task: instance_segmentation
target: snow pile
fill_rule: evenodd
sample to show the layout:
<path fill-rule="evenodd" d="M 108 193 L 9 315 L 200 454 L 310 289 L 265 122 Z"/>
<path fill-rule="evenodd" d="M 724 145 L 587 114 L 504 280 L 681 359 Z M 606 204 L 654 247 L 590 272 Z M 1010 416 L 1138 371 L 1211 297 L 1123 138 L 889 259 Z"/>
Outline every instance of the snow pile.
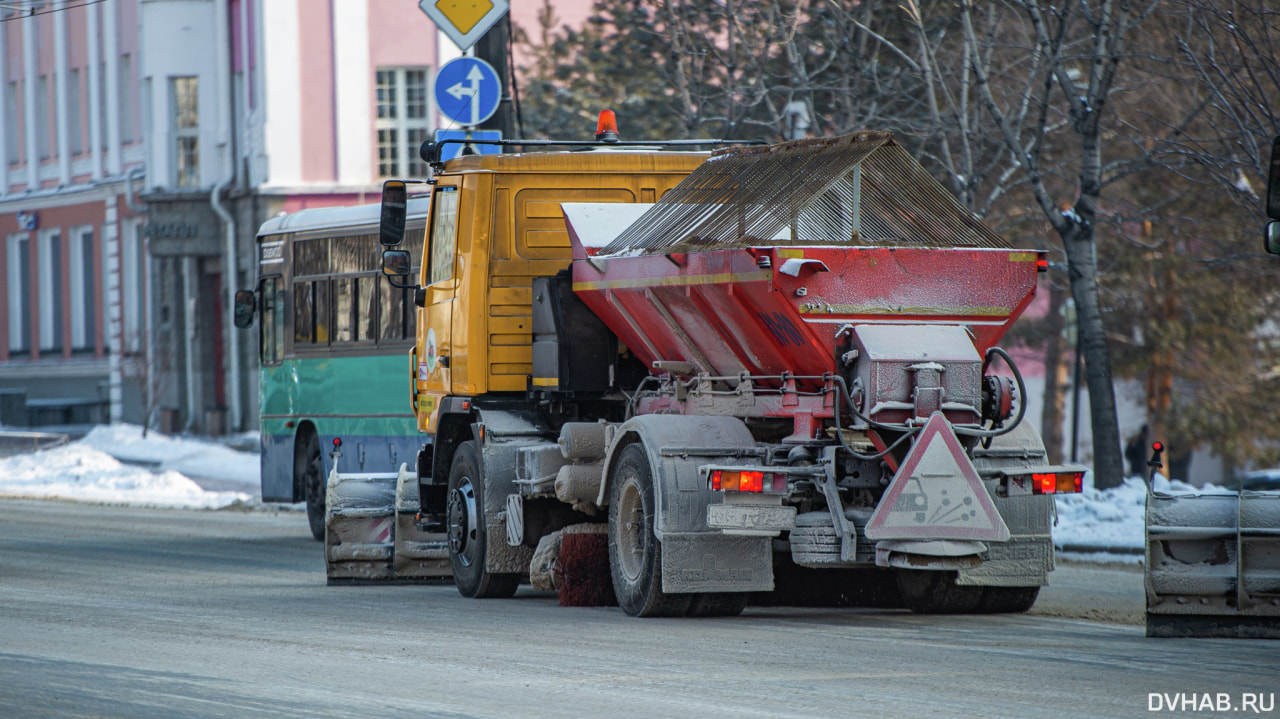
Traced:
<path fill-rule="evenodd" d="M 152 432 L 143 439 L 141 427 L 122 424 L 97 427 L 81 441 L 46 451 L 0 459 L 0 496 L 65 499 L 90 502 L 155 507 L 218 509 L 234 505 L 247 506 L 258 504 L 259 480 L 259 454 L 235 451 L 219 444 L 194 439 L 168 437 Z"/>
<path fill-rule="evenodd" d="M 161 470 L 170 470 L 192 477 L 243 483 L 256 488 L 260 482 L 259 454 L 234 450 L 221 444 L 196 439 L 172 437 L 150 432 L 143 438 L 141 426 L 127 424 L 99 425 L 78 443 L 99 450 L 125 462 L 149 465 Z"/>
<path fill-rule="evenodd" d="M 1131 550 L 1139 553 L 1144 547 L 1146 485 L 1140 477 L 1129 477 L 1118 487 L 1102 490 L 1092 487 L 1092 472 L 1086 476 L 1082 493 L 1056 496 L 1057 521 L 1052 531 L 1055 546 L 1070 552 L 1087 552 L 1111 550 Z M 1204 488 L 1197 488 L 1178 480 L 1169 480 L 1157 473 L 1153 488 L 1159 492 L 1179 494 L 1230 493 L 1228 489 L 1208 485 Z"/>

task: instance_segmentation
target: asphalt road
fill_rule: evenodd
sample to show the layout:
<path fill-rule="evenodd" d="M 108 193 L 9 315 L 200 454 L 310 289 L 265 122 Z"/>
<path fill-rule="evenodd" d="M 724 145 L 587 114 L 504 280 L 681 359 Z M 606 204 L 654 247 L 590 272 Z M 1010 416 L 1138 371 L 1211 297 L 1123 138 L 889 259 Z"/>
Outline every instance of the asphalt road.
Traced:
<path fill-rule="evenodd" d="M 309 539 L 301 513 L 173 511 L 0 499 L 0 717 L 701 717 L 1132 717 L 1150 715 L 1154 702 L 1193 697 L 1195 710 L 1175 712 L 1182 716 L 1253 716 L 1217 709 L 1258 707 L 1278 717 L 1274 696 L 1280 693 L 1280 643 L 1261 640 L 1148 640 L 1143 633 L 1141 572 L 1133 568 L 1062 565 L 1030 615 L 927 617 L 889 610 L 750 608 L 740 618 L 639 620 L 612 609 L 559 607 L 553 595 L 522 588 L 514 600 L 465 600 L 450 586 L 326 587 L 319 543 Z"/>

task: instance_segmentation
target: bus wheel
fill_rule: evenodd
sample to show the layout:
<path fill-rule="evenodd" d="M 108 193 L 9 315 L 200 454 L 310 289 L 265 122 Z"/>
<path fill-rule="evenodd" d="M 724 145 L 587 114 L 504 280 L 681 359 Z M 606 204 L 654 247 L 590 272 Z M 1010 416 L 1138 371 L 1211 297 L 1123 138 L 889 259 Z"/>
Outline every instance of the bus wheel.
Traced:
<path fill-rule="evenodd" d="M 325 494 L 323 462 L 318 436 L 310 433 L 303 468 L 302 484 L 310 530 L 315 539 L 323 541 L 325 537 Z"/>
<path fill-rule="evenodd" d="M 484 504 L 483 479 L 480 475 L 477 449 L 474 441 L 468 441 L 459 445 L 454 456 L 448 482 L 447 516 L 446 520 L 450 558 L 455 584 L 463 596 L 474 598 L 488 598 L 511 597 L 519 586 L 520 574 L 493 574 L 485 570 L 487 534 L 483 510 Z"/>
<path fill-rule="evenodd" d="M 627 614 L 633 616 L 683 616 L 690 607 L 691 594 L 667 595 L 661 587 L 661 546 L 653 531 L 656 509 L 652 473 L 642 445 L 637 442 L 624 448 L 619 455 L 610 483 L 611 493 L 608 536 L 611 575 L 618 603 Z"/>

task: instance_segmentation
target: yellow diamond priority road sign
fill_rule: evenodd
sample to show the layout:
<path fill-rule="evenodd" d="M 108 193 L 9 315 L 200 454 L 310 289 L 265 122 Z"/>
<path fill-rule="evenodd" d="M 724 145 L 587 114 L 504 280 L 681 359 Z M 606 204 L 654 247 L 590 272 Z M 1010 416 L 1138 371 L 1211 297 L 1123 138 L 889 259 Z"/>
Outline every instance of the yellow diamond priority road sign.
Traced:
<path fill-rule="evenodd" d="M 420 0 L 419 5 L 422 11 L 463 51 L 468 49 L 509 11 L 509 0 Z"/>

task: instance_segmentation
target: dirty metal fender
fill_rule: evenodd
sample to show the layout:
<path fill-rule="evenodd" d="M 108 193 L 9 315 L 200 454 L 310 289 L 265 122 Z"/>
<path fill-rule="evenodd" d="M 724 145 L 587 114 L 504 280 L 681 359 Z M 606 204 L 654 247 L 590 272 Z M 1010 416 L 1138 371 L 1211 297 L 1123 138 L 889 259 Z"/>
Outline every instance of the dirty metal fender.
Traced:
<path fill-rule="evenodd" d="M 1041 438 L 1029 422 L 1024 421 L 1008 433 L 995 437 L 988 448 L 975 447 L 972 452 L 972 460 L 991 496 L 995 507 L 1011 533 L 1010 539 L 1003 543 L 990 543 L 980 566 L 960 570 L 957 584 L 992 586 L 1042 586 L 1048 583 L 1048 573 L 1054 569 L 1054 552 L 1051 533 L 1055 502 L 1051 495 L 1035 495 L 1004 497 L 994 491 L 999 480 L 994 478 L 1001 471 L 1012 473 L 1047 464 L 1047 456 Z"/>
<path fill-rule="evenodd" d="M 755 440 L 739 418 L 720 416 L 642 415 L 631 419 L 618 427 L 609 446 L 604 465 L 604 475 L 597 501 L 598 506 L 607 506 L 610 489 L 610 482 L 617 455 L 627 445 L 638 440 L 645 449 L 653 474 L 658 511 L 653 530 L 660 541 L 666 531 L 695 532 L 711 531 L 706 522 L 708 504 L 720 502 L 697 471 L 699 466 L 729 459 L 738 462 L 743 450 L 754 450 Z"/>
<path fill-rule="evenodd" d="M 473 434 L 480 447 L 480 472 L 484 485 L 483 519 L 489 539 L 486 544 L 486 570 L 491 573 L 526 573 L 534 550 L 525 546 L 510 546 L 506 541 L 506 507 L 507 495 L 518 491 L 514 481 L 516 477 L 516 453 L 519 448 L 555 440 L 555 435 L 537 421 L 536 412 L 527 411 L 487 409 L 477 408 L 478 421 L 473 426 Z"/>
<path fill-rule="evenodd" d="M 735 417 L 666 415 L 645 415 L 633 418 L 617 428 L 608 449 L 598 504 L 606 505 L 612 472 L 620 449 L 638 440 L 644 448 L 653 474 L 657 511 L 654 534 L 663 544 L 662 579 L 664 592 L 675 593 L 771 591 L 773 587 L 770 537 L 729 536 L 707 525 L 707 506 L 721 501 L 719 494 L 711 491 L 697 470 L 700 465 L 729 460 L 741 465 L 743 456 L 754 455 L 755 441 L 743 422 Z"/>

